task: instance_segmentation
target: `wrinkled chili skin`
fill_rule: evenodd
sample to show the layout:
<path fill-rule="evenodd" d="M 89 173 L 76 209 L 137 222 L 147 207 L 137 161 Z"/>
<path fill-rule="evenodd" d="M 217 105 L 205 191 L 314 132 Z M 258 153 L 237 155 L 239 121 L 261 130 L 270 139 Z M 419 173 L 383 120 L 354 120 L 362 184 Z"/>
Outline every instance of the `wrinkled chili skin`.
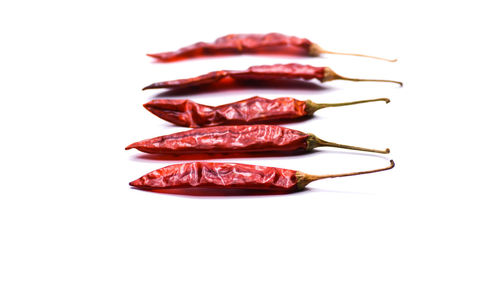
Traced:
<path fill-rule="evenodd" d="M 221 70 L 223 71 L 214 71 L 206 74 L 191 78 L 174 80 L 155 83 L 149 86 L 143 89 L 150 88 L 176 88 L 193 87 L 203 85 L 211 84 L 216 82 L 229 75 L 228 71 Z"/>
<path fill-rule="evenodd" d="M 183 88 L 204 85 L 212 84 L 220 80 L 225 77 L 230 77 L 234 79 L 249 80 L 291 79 L 302 79 L 306 80 L 317 79 L 322 82 L 325 75 L 325 67 L 316 67 L 309 65 L 305 65 L 295 63 L 281 64 L 269 65 L 253 66 L 245 70 L 240 71 L 224 70 L 211 72 L 206 74 L 191 78 L 166 81 L 154 83 L 142 89 L 170 88 L 168 89 L 178 88 Z"/>
<path fill-rule="evenodd" d="M 165 120 L 180 126 L 191 127 L 203 127 L 225 125 L 265 123 L 301 118 L 307 115 L 305 101 L 302 101 L 287 97 L 279 98 L 273 100 L 255 96 L 251 98 L 228 104 L 217 106 L 210 106 L 199 104 L 189 100 L 171 100 L 167 99 L 153 100 L 143 106 L 152 113 Z"/>
<path fill-rule="evenodd" d="M 244 125 L 240 126 L 222 126 L 206 128 L 200 128 L 158 137 L 137 142 L 130 145 L 125 149 L 130 149 L 134 148 L 146 153 L 161 154 L 176 154 L 174 155 L 194 153 L 194 154 L 203 153 L 215 154 L 218 153 L 226 153 L 273 152 L 279 151 L 286 152 L 305 151 L 307 147 L 307 142 L 309 135 L 299 131 L 279 126 L 271 125 Z"/>
<path fill-rule="evenodd" d="M 223 189 L 226 188 L 253 189 L 285 192 L 297 190 L 297 182 L 296 171 L 292 170 L 277 168 L 244 164 L 224 163 L 195 162 L 190 163 L 176 164 L 164 167 L 149 173 L 130 183 L 130 185 L 140 189 L 151 190 L 156 190 L 178 188 L 202 187 Z"/>
<path fill-rule="evenodd" d="M 309 65 L 305 65 L 294 63 L 284 64 L 267 65 L 255 66 L 250 67 L 247 71 L 243 71 L 230 73 L 231 77 L 238 79 L 254 79 L 258 80 L 263 79 L 299 79 L 310 80 L 315 78 L 321 81 L 324 76 L 324 71 L 325 67 L 316 67 Z"/>
<path fill-rule="evenodd" d="M 210 55 L 226 54 L 250 53 L 259 51 L 265 48 L 276 47 L 292 47 L 299 48 L 307 52 L 313 43 L 307 39 L 284 35 L 279 33 L 270 33 L 268 34 L 231 34 L 218 38 L 212 43 L 200 42 L 180 49 L 176 51 L 153 54 L 147 54 L 150 56 L 160 61 L 167 62 Z"/>

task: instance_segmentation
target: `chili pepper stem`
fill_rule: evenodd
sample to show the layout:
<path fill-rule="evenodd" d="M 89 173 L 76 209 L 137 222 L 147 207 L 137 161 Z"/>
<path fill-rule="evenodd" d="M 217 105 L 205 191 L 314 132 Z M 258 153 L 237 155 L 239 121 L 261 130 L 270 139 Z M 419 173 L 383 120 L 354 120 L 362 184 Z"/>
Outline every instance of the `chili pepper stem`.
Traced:
<path fill-rule="evenodd" d="M 330 107 L 338 107 L 352 105 L 364 103 L 380 101 L 384 101 L 389 104 L 390 100 L 387 98 L 377 98 L 379 99 L 362 100 L 349 102 L 339 103 L 315 103 L 310 100 L 306 100 L 305 102 L 306 106 L 305 110 L 309 116 L 310 115 L 311 115 L 316 111 L 323 108 Z"/>
<path fill-rule="evenodd" d="M 332 147 L 347 149 L 361 151 L 378 153 L 385 154 L 391 153 L 389 147 L 384 150 L 371 149 L 367 148 L 353 146 L 335 143 L 326 141 L 319 138 L 313 134 L 309 134 L 309 136 L 307 140 L 307 146 L 306 150 L 310 151 L 311 150 L 317 147 L 325 146 Z"/>
<path fill-rule="evenodd" d="M 388 170 L 394 168 L 395 164 L 393 160 L 390 160 L 390 166 L 384 168 L 372 170 L 356 172 L 348 173 L 337 174 L 325 175 L 312 175 L 297 171 L 296 175 L 297 179 L 297 188 L 302 189 L 311 182 L 314 181 L 327 178 L 333 178 L 351 176 L 365 174 L 373 173 Z"/>
<path fill-rule="evenodd" d="M 387 82 L 399 84 L 402 88 L 403 84 L 403 83 L 399 81 L 380 79 L 369 79 L 351 78 L 345 77 L 338 74 L 334 72 L 331 68 L 327 67 L 325 67 L 324 72 L 324 76 L 322 80 L 321 81 L 323 82 L 335 80 L 344 80 L 358 82 Z"/>
<path fill-rule="evenodd" d="M 328 51 L 322 48 L 318 45 L 317 44 L 313 44 L 309 47 L 309 51 L 310 55 L 315 56 L 320 55 L 318 54 L 325 53 L 339 55 L 345 55 L 363 57 L 381 60 L 391 62 L 395 62 L 398 60 L 396 59 L 390 59 L 374 56 L 352 53 L 346 53 L 338 52 Z"/>

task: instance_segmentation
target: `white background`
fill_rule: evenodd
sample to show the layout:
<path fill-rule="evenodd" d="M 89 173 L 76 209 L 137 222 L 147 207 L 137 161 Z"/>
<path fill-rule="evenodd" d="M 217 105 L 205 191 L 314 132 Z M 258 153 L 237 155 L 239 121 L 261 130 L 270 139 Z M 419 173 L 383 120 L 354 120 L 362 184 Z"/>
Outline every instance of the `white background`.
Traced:
<path fill-rule="evenodd" d="M 0 4 L 1 43 L 0 48 L 1 110 L 0 279 L 7 280 L 500 280 L 498 147 L 498 10 L 486 1 L 418 1 L 413 3 L 400 1 L 244 1 L 206 1 L 202 3 L 165 1 L 95 1 L 76 2 L 50 1 L 5 1 Z M 181 130 L 148 113 L 141 105 L 156 96 L 157 91 L 141 92 L 142 87 L 152 82 L 188 77 L 219 69 L 243 69 L 251 65 L 289 62 L 328 66 L 346 76 L 403 80 L 403 89 L 391 84 L 331 82 L 322 90 L 252 89 L 182 96 L 206 104 L 216 105 L 258 95 L 269 97 L 289 96 L 321 102 L 334 102 L 383 97 L 391 98 L 391 104 L 375 103 L 317 111 L 316 118 L 289 126 L 332 141 L 375 148 L 391 147 L 392 154 L 382 157 L 324 148 L 313 154 L 298 156 L 217 160 L 283 167 L 315 174 L 344 172 L 383 167 L 393 158 L 397 168 L 383 173 L 313 182 L 305 192 L 280 196 L 251 196 L 203 197 L 157 194 L 130 189 L 127 183 L 152 170 L 177 162 L 145 159 L 140 152 L 123 150 L 131 142 Z M 198 41 L 209 41 L 229 33 L 265 33 L 274 31 L 308 38 L 327 49 L 400 58 L 397 63 L 328 55 L 317 58 L 306 58 L 242 56 L 194 60 L 168 64 L 154 64 L 144 53 L 174 50 Z"/>

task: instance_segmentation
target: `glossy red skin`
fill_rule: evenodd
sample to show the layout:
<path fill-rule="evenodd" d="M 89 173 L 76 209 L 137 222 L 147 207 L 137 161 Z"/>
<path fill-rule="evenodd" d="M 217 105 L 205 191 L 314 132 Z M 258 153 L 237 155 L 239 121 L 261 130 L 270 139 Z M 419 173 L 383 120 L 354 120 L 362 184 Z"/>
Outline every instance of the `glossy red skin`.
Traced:
<path fill-rule="evenodd" d="M 299 79 L 310 80 L 315 78 L 321 81 L 324 79 L 325 67 L 316 67 L 309 65 L 305 65 L 294 63 L 288 64 L 280 64 L 270 65 L 252 66 L 246 70 L 238 71 L 224 70 L 211 72 L 206 74 L 191 78 L 174 80 L 154 83 L 144 88 L 144 89 L 167 88 L 180 88 L 204 85 L 212 84 L 226 77 L 230 77 L 236 79 L 260 80 L 279 79 Z"/>
<path fill-rule="evenodd" d="M 299 131 L 273 125 L 243 125 L 239 126 L 222 126 L 206 128 L 200 128 L 158 137 L 137 142 L 130 145 L 125 149 L 130 149 L 135 148 L 143 152 L 155 154 L 192 154 L 206 153 L 210 154 L 225 153 L 271 152 L 275 152 L 279 151 L 286 152 L 304 151 L 307 147 L 307 140 L 309 135 Z"/>
<path fill-rule="evenodd" d="M 301 49 L 307 52 L 312 44 L 308 39 L 285 35 L 277 33 L 271 33 L 267 34 L 232 34 L 221 37 L 217 39 L 212 43 L 200 42 L 180 49 L 176 51 L 153 54 L 149 54 L 147 55 L 162 61 L 167 62 L 190 58 L 210 55 L 227 54 L 250 53 L 261 51 L 266 53 L 265 48 L 276 47 L 293 47 Z"/>
<path fill-rule="evenodd" d="M 278 98 L 273 100 L 260 97 L 254 97 L 236 102 L 218 106 L 210 106 L 199 104 L 189 100 L 172 100 L 168 99 L 152 100 L 143 106 L 152 113 L 165 120 L 180 126 L 193 127 L 202 127 L 226 125 L 266 123 L 300 118 L 307 115 L 305 102 L 288 97 Z"/>
<path fill-rule="evenodd" d="M 140 189 L 155 190 L 179 188 L 201 187 L 227 189 L 235 188 L 244 189 L 255 189 L 273 191 L 293 191 L 297 190 L 297 182 L 296 171 L 292 170 L 277 168 L 243 164 L 225 163 L 193 162 L 192 163 L 174 164 L 151 172 L 130 183 L 130 185 Z"/>

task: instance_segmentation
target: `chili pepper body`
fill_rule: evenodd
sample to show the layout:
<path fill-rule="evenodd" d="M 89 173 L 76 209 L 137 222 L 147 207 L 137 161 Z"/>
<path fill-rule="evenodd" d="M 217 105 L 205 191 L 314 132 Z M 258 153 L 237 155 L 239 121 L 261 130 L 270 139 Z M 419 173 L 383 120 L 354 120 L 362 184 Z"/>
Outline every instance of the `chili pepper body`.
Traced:
<path fill-rule="evenodd" d="M 295 79 L 302 79 L 307 80 L 316 79 L 322 82 L 334 80 L 364 81 L 381 82 L 388 82 L 400 84 L 402 86 L 401 82 L 390 80 L 367 79 L 349 78 L 339 75 L 328 67 L 316 67 L 309 65 L 305 65 L 294 63 L 282 64 L 254 66 L 250 67 L 246 70 L 223 70 L 211 72 L 203 75 L 191 78 L 174 80 L 154 83 L 142 89 L 144 90 L 148 89 L 167 88 L 174 89 L 212 84 L 224 78 L 229 77 L 233 79 L 250 80 Z"/>
<path fill-rule="evenodd" d="M 126 147 L 127 150 L 134 148 L 146 153 L 179 155 L 184 154 L 203 154 L 240 153 L 267 152 L 286 152 L 291 153 L 301 151 L 309 151 L 317 147 L 326 146 L 372 152 L 381 153 L 389 153 L 389 149 L 383 150 L 377 150 L 351 146 L 339 144 L 322 140 L 311 134 L 307 134 L 296 130 L 274 125 L 241 125 L 237 126 L 221 126 L 205 128 L 199 128 L 145 140 L 134 143 Z"/>
<path fill-rule="evenodd" d="M 226 70 L 214 71 L 206 74 L 191 78 L 174 80 L 154 83 L 142 89 L 169 88 L 171 89 L 204 85 L 212 84 L 224 78 L 229 77 L 235 79 L 249 80 L 290 79 L 303 79 L 308 80 L 316 78 L 321 81 L 324 77 L 325 73 L 325 67 L 316 67 L 308 65 L 304 65 L 293 63 L 288 64 L 281 64 L 254 66 L 250 67 L 246 70 Z"/>
<path fill-rule="evenodd" d="M 284 119 L 296 119 L 307 115 L 306 108 L 306 102 L 287 97 L 274 99 L 273 100 L 260 97 L 254 97 L 236 102 L 218 106 L 210 106 L 196 103 L 190 100 L 173 100 L 167 99 L 153 100 L 143 105 L 145 108 L 152 113 L 165 120 L 180 126 L 191 127 L 201 127 L 225 125 L 248 124 L 277 121 Z"/>
<path fill-rule="evenodd" d="M 313 181 L 321 179 L 349 176 L 378 172 L 388 170 L 394 168 L 394 163 L 391 159 L 391 165 L 385 168 L 359 172 L 328 175 L 311 175 L 298 171 L 286 169 L 245 164 L 227 163 L 196 162 L 170 165 L 151 172 L 131 182 L 130 185 L 139 189 L 156 191 L 157 190 L 180 189 L 196 187 L 200 187 L 224 189 L 250 189 L 265 190 L 271 192 L 291 192 L 304 189 L 306 185 Z"/>
<path fill-rule="evenodd" d="M 176 51 L 152 54 L 147 55 L 164 62 L 169 62 L 196 57 L 223 54 L 228 54 L 251 53 L 260 52 L 264 53 L 269 52 L 277 52 L 268 48 L 278 47 L 282 49 L 291 48 L 302 50 L 304 54 L 319 55 L 318 49 L 313 47 L 313 43 L 307 39 L 293 36 L 288 36 L 278 33 L 270 33 L 268 34 L 231 34 L 218 38 L 212 43 L 200 42 L 180 49 Z"/>
<path fill-rule="evenodd" d="M 170 62 L 197 57 L 215 55 L 254 53 L 270 54 L 279 53 L 290 55 L 305 56 L 303 55 L 317 56 L 323 53 L 342 55 L 347 55 L 377 59 L 393 62 L 398 61 L 395 59 L 390 59 L 360 54 L 334 52 L 325 50 L 318 45 L 307 39 L 293 36 L 289 36 L 278 33 L 270 33 L 266 34 L 230 34 L 217 39 L 212 43 L 200 42 L 180 49 L 176 51 L 152 54 L 147 55 L 164 62 Z"/>
<path fill-rule="evenodd" d="M 292 120 L 313 115 L 314 112 L 322 108 L 329 107 L 335 107 L 377 101 L 391 102 L 388 98 L 383 98 L 342 103 L 327 104 L 323 103 L 319 104 L 313 102 L 309 100 L 302 101 L 287 97 L 278 98 L 273 100 L 255 96 L 251 98 L 219 106 L 210 106 L 196 103 L 189 100 L 173 100 L 167 99 L 153 100 L 143 105 L 145 108 L 152 113 L 165 120 L 180 126 L 191 127 L 204 127 L 224 125 L 250 124 L 261 123 L 269 123 L 286 120 Z"/>
<path fill-rule="evenodd" d="M 316 67 L 309 65 L 305 65 L 294 63 L 284 64 L 266 65 L 254 66 L 250 67 L 245 71 L 231 71 L 227 73 L 231 76 L 236 79 L 246 79 L 250 80 L 269 79 L 301 79 L 308 80 L 315 79 L 322 81 L 325 75 L 325 67 Z"/>
<path fill-rule="evenodd" d="M 282 151 L 291 152 L 295 151 L 306 150 L 309 135 L 299 131 L 290 129 L 284 127 L 269 125 L 245 125 L 241 126 L 224 126 L 205 128 L 200 128 L 158 137 L 137 142 L 130 145 L 125 149 L 130 149 L 135 148 L 146 153 L 169 154 L 208 153 L 210 154 L 240 152 L 246 153 L 249 152 Z"/>
<path fill-rule="evenodd" d="M 142 189 L 158 189 L 181 188 L 198 187 L 221 188 L 237 188 L 260 189 L 282 191 L 294 191 L 297 187 L 297 183 L 296 172 L 292 170 L 268 167 L 241 164 L 225 163 L 194 162 L 188 163 L 170 165 L 147 174 L 129 184 L 133 186 Z"/>

